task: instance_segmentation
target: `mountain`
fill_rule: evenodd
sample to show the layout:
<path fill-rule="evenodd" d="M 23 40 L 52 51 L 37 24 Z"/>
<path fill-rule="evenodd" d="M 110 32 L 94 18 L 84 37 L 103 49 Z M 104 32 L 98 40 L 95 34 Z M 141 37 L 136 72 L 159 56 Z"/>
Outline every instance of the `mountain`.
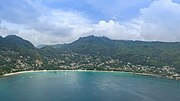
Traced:
<path fill-rule="evenodd" d="M 175 70 L 180 71 L 180 42 L 148 42 L 142 41 L 120 40 L 113 40 L 108 38 L 104 36 L 100 37 L 93 36 L 93 35 L 85 37 L 81 37 L 77 40 L 73 42 L 68 44 L 46 45 L 40 48 L 35 48 L 32 43 L 20 37 L 14 35 L 10 35 L 6 37 L 0 37 L 0 75 L 6 73 L 17 71 L 27 70 L 52 69 L 84 69 L 95 70 L 93 69 L 100 70 L 108 70 L 113 68 L 113 70 L 120 70 L 134 72 L 138 72 L 149 73 L 172 76 L 176 74 Z M 165 67 L 169 68 L 161 69 Z"/>
<path fill-rule="evenodd" d="M 6 36 L 3 40 L 4 40 L 2 43 L 8 45 L 16 45 L 28 48 L 33 49 L 35 49 L 34 45 L 30 42 L 18 36 L 14 35 L 8 35 L 10 36 Z M 3 44 L 1 44 L 1 45 L 2 45 Z"/>
<path fill-rule="evenodd" d="M 40 49 L 47 46 L 51 46 L 50 47 L 58 49 L 63 47 L 64 45 L 65 44 L 61 44 L 49 45 L 45 45 L 44 44 L 36 46 L 36 48 Z"/>
<path fill-rule="evenodd" d="M 3 38 L 0 39 L 0 48 L 1 46 L 0 50 L 6 51 L 10 51 L 21 52 L 19 53 L 24 54 L 28 53 L 26 54 L 32 54 L 27 52 L 30 52 L 34 50 L 36 50 L 36 49 L 32 43 L 22 38 L 15 35 L 10 35 L 8 36 L 7 36 Z"/>
<path fill-rule="evenodd" d="M 116 59 L 120 60 L 126 63 L 130 62 L 131 63 L 136 65 L 155 66 L 160 67 L 168 65 L 169 66 L 173 66 L 179 69 L 180 69 L 180 43 L 178 42 L 148 42 L 140 41 L 120 40 L 112 40 L 106 37 L 86 36 L 88 37 L 82 37 L 75 41 L 69 44 L 68 44 L 63 47 L 63 51 L 70 51 L 81 54 L 88 54 L 93 55 L 110 57 Z"/>
<path fill-rule="evenodd" d="M 0 41 L 4 39 L 2 38 L 4 37 L 0 36 Z"/>
<path fill-rule="evenodd" d="M 45 46 L 39 49 L 39 53 L 43 55 L 44 56 L 51 58 L 53 58 L 58 57 L 58 56 L 60 53 L 57 49 L 51 46 Z"/>
<path fill-rule="evenodd" d="M 71 43 L 64 46 L 63 48 L 68 49 L 66 50 L 70 50 L 74 52 L 85 54 L 98 54 L 102 52 L 104 53 L 102 54 L 110 54 L 110 52 L 114 47 L 115 43 L 114 45 L 114 41 L 106 37 L 97 37 L 92 35 L 92 36 L 85 37 L 81 37 L 77 40 Z"/>
<path fill-rule="evenodd" d="M 104 36 L 102 37 L 97 37 L 93 35 L 85 37 L 81 37 L 77 40 L 69 44 L 70 45 L 79 45 L 83 43 L 87 44 L 96 45 L 94 44 L 99 45 L 105 45 L 110 46 L 112 42 L 112 40 Z"/>
<path fill-rule="evenodd" d="M 38 62 L 41 60 L 41 57 L 37 50 L 32 43 L 18 36 L 14 35 L 10 35 L 5 37 L 0 37 L 0 75 L 6 73 L 14 72 L 18 71 L 27 70 L 31 70 L 33 68 L 38 66 L 37 63 Z"/>
<path fill-rule="evenodd" d="M 35 47 L 39 49 L 44 47 L 48 45 L 42 44 Z"/>

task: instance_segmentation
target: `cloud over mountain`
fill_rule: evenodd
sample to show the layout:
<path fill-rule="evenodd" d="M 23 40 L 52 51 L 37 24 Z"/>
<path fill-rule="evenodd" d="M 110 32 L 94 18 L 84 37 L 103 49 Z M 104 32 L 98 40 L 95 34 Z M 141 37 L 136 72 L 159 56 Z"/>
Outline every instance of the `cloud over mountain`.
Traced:
<path fill-rule="evenodd" d="M 75 40 L 81 36 L 93 35 L 102 36 L 106 36 L 114 39 L 133 40 L 141 40 L 172 41 L 180 41 L 180 23 L 179 25 L 180 19 L 180 5 L 178 0 L 155 0 L 139 1 L 133 4 L 127 3 L 127 0 L 116 0 L 110 3 L 105 0 L 98 1 L 94 0 L 89 0 L 85 1 L 81 0 L 80 1 L 70 0 L 54 0 L 50 1 L 46 0 L 18 0 L 8 1 L 0 0 L 0 21 L 1 19 L 0 28 L 0 35 L 5 36 L 5 35 L 14 34 L 21 36 L 29 40 L 35 44 L 35 45 L 42 44 L 67 43 L 71 42 Z M 68 5 L 72 2 L 72 6 Z M 135 2 L 130 0 L 128 1 Z"/>

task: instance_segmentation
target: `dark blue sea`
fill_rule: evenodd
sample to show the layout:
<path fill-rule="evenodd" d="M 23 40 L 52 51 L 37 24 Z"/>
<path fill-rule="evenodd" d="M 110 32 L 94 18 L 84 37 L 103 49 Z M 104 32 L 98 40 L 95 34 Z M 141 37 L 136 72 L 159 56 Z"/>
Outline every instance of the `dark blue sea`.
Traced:
<path fill-rule="evenodd" d="M 130 73 L 112 72 L 89 72 L 67 71 L 51 71 L 47 72 L 40 72 L 28 73 L 13 75 L 5 77 L 0 77 L 0 101 L 180 101 L 180 81 L 165 79 L 148 76 L 135 75 Z"/>

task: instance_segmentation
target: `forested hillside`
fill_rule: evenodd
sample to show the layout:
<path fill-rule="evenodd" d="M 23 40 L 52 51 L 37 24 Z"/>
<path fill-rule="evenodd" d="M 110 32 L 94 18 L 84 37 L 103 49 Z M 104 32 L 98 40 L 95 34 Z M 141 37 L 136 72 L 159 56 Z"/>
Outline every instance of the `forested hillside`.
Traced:
<path fill-rule="evenodd" d="M 73 69 L 106 70 L 110 70 L 125 71 L 145 73 L 150 73 L 164 75 L 178 75 L 175 73 L 179 73 L 180 67 L 180 42 L 146 42 L 142 41 L 120 40 L 113 40 L 106 37 L 99 37 L 93 36 L 82 37 L 77 40 L 73 42 L 68 44 L 48 45 L 44 45 L 40 48 L 35 48 L 32 43 L 19 37 L 14 35 L 12 35 L 5 37 L 0 37 L 0 70 L 1 74 L 25 70 L 31 70 L 54 69 Z"/>

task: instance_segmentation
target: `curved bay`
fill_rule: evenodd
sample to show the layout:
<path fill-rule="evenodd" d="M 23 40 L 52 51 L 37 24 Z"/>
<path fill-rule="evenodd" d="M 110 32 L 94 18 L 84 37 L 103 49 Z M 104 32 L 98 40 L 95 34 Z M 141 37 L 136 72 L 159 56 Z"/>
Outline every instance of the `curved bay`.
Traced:
<path fill-rule="evenodd" d="M 54 72 L 43 72 L 27 73 L 9 76 L 0 78 L 0 97 L 1 101 L 179 101 L 180 97 L 180 83 L 179 81 L 164 79 L 148 76 L 144 76 L 127 73 L 111 72 L 80 72 L 68 71 Z"/>

